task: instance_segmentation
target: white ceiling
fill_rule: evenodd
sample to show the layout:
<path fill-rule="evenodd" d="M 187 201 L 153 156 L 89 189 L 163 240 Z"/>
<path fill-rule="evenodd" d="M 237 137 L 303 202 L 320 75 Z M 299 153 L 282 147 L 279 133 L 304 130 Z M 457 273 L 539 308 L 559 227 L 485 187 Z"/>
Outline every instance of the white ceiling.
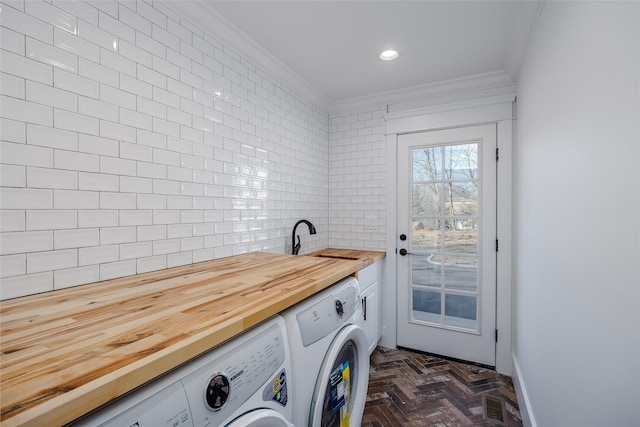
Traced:
<path fill-rule="evenodd" d="M 526 46 L 538 12 L 540 1 L 513 0 L 508 1 L 237 1 L 176 2 L 187 17 L 199 24 L 204 25 L 225 42 L 273 72 L 311 93 L 329 109 L 335 109 L 343 105 L 365 104 L 372 101 L 386 103 L 385 99 L 409 101 L 419 92 L 433 92 L 434 88 L 461 81 L 468 86 L 515 82 Z M 387 48 L 397 49 L 401 55 L 396 61 L 384 62 L 378 59 L 378 53 Z"/>

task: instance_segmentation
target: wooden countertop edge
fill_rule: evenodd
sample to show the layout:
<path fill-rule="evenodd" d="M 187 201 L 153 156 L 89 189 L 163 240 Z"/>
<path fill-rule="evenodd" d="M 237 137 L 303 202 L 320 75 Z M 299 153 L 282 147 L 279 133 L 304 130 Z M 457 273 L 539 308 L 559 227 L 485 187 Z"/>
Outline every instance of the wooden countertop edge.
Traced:
<path fill-rule="evenodd" d="M 370 251 L 334 248 L 327 248 L 325 249 L 321 249 L 305 255 L 306 256 L 325 257 L 330 258 L 334 257 L 338 259 L 353 260 L 357 260 L 362 263 L 362 269 L 386 257 L 386 253 L 379 251 Z"/>
<path fill-rule="evenodd" d="M 40 425 L 63 425 L 87 414 L 87 410 L 80 410 L 74 408 L 97 408 L 126 393 L 197 357 L 203 353 L 243 332 L 322 290 L 345 277 L 347 277 L 385 257 L 384 252 L 362 251 L 353 251 L 337 249 L 324 249 L 306 255 L 333 257 L 347 261 L 342 264 L 348 267 L 327 278 L 299 288 L 294 294 L 266 302 L 258 311 L 250 316 L 238 315 L 224 321 L 215 328 L 186 338 L 173 346 L 163 349 L 61 395 L 2 420 L 2 425 L 6 427 Z M 351 255 L 355 252 L 362 256 L 355 259 Z"/>

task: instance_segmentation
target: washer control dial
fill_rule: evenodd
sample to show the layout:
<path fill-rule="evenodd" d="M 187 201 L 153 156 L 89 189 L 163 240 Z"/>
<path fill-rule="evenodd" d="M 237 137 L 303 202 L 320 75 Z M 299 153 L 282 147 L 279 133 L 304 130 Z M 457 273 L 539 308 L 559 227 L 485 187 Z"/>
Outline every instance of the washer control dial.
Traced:
<path fill-rule="evenodd" d="M 339 317 L 341 318 L 344 314 L 344 309 L 342 301 L 341 301 L 338 299 L 336 299 L 335 302 L 335 309 L 338 316 Z"/>
<path fill-rule="evenodd" d="M 205 400 L 208 407 L 214 411 L 218 411 L 223 408 L 229 397 L 230 391 L 230 381 L 224 374 L 215 374 L 210 379 L 205 391 Z"/>

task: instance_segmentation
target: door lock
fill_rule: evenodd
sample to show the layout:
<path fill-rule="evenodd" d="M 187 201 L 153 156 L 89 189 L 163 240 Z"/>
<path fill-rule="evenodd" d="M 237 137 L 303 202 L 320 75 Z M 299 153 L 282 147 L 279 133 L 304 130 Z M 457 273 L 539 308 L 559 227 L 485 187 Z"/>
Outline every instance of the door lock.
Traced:
<path fill-rule="evenodd" d="M 401 241 L 405 241 L 407 238 L 408 237 L 404 234 L 401 234 L 399 237 Z"/>

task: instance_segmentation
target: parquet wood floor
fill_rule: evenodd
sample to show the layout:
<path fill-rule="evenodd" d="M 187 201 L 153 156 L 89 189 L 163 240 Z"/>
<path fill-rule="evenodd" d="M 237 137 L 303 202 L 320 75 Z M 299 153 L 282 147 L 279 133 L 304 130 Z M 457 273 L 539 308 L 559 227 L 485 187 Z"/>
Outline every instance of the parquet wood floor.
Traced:
<path fill-rule="evenodd" d="M 372 353 L 367 401 L 361 427 L 424 427 L 428 426 L 447 427 L 470 426 L 522 426 L 517 400 L 511 378 L 497 373 L 493 370 L 437 357 L 433 355 L 400 349 L 394 350 L 379 347 Z M 507 418 L 504 423 L 485 419 L 483 415 L 483 394 L 504 399 L 506 404 Z"/>

